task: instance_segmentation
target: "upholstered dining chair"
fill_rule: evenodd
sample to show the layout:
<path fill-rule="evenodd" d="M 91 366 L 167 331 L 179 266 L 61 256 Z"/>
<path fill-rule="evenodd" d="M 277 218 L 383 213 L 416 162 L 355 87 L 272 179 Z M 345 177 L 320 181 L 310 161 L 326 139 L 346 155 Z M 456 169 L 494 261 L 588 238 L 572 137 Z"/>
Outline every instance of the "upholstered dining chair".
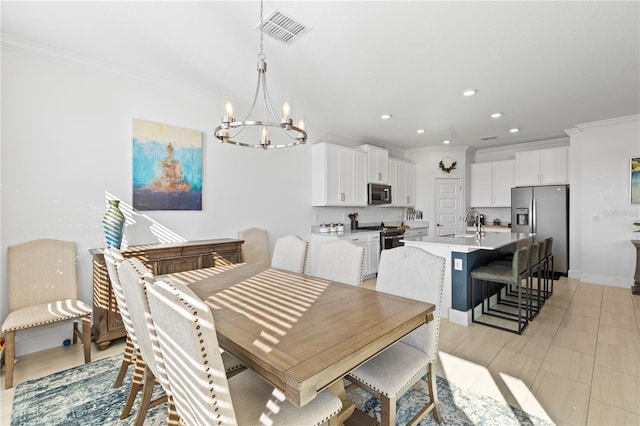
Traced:
<path fill-rule="evenodd" d="M 122 363 L 114 384 L 116 388 L 121 386 L 126 375 L 129 366 L 135 363 L 136 352 L 138 351 L 137 344 L 127 304 L 125 303 L 121 285 L 117 270 L 117 266 L 124 259 L 119 249 L 115 248 L 107 248 L 103 250 L 104 258 L 111 285 L 125 330 L 126 334 L 126 340 Z M 123 411 L 120 418 L 123 419 L 129 415 Z"/>
<path fill-rule="evenodd" d="M 364 266 L 364 247 L 358 246 L 346 240 L 336 240 L 322 244 L 319 249 L 317 269 L 314 274 L 318 277 L 330 280 L 353 285 L 362 285 Z"/>
<path fill-rule="evenodd" d="M 298 273 L 303 273 L 305 270 L 308 248 L 308 242 L 295 235 L 287 235 L 276 240 L 271 265 L 273 267 L 282 269 Z"/>
<path fill-rule="evenodd" d="M 185 425 L 211 425 L 215 424 L 250 425 L 264 424 L 305 425 L 335 424 L 335 417 L 342 405 L 340 399 L 327 390 L 321 392 L 311 401 L 300 409 L 284 398 L 284 394 L 267 383 L 256 373 L 250 370 L 229 379 L 225 376 L 216 333 L 214 318 L 207 304 L 200 299 L 184 284 L 158 280 L 148 288 L 147 295 L 152 319 L 158 335 L 160 354 L 166 368 L 166 374 L 172 390 L 172 397 L 178 414 Z"/>
<path fill-rule="evenodd" d="M 417 329 L 349 374 L 347 379 L 377 396 L 381 402 L 381 422 L 383 426 L 396 425 L 396 403 L 398 398 L 426 375 L 428 383 L 429 399 L 426 404 L 407 424 L 416 425 L 431 411 L 436 421 L 442 422 L 438 404 L 435 368 L 439 332 L 445 269 L 445 259 L 431 254 L 419 248 L 405 246 L 382 251 L 375 290 L 435 304 L 436 308 L 433 314 L 433 320 Z"/>
<path fill-rule="evenodd" d="M 267 231 L 263 229 L 253 227 L 238 232 L 238 238 L 244 241 L 242 245 L 242 250 L 243 262 L 253 264 L 259 264 L 267 266 L 270 266 L 271 262 Z"/>
<path fill-rule="evenodd" d="M 129 312 L 132 328 L 132 335 L 139 352 L 136 358 L 136 366 L 129 396 L 122 413 L 121 418 L 128 415 L 138 393 L 142 389 L 142 394 L 135 422 L 136 426 L 143 425 L 148 410 L 154 406 L 167 400 L 171 393 L 168 381 L 164 372 L 164 366 L 158 362 L 154 352 L 158 350 L 158 343 L 154 327 L 150 320 L 148 303 L 145 294 L 147 285 L 151 284 L 155 278 L 152 273 L 138 258 L 130 258 L 117 263 L 117 273 L 121 287 L 125 309 Z M 160 383 L 166 394 L 152 401 L 152 395 L 156 380 Z M 169 416 L 173 412 L 170 407 Z"/>
<path fill-rule="evenodd" d="M 2 331 L 5 335 L 5 389 L 13 387 L 13 379 L 15 355 L 15 334 L 19 331 L 67 320 L 74 320 L 72 340 L 75 345 L 79 336 L 83 344 L 85 364 L 91 361 L 91 306 L 78 299 L 78 290 L 76 248 L 75 242 L 50 239 L 39 239 L 8 247 L 9 312 L 2 326 Z M 82 320 L 82 331 L 78 330 L 78 320 Z"/>
<path fill-rule="evenodd" d="M 111 281 L 126 329 L 137 350 L 135 358 L 135 371 L 129 395 L 122 412 L 121 419 L 127 418 L 138 394 L 142 390 L 140 407 L 136 416 L 136 425 L 143 424 L 148 410 L 156 405 L 165 401 L 165 395 L 151 401 L 151 399 L 156 380 L 161 384 L 169 397 L 168 385 L 163 375 L 158 378 L 158 373 L 162 374 L 164 368 L 158 360 L 153 355 L 154 351 L 158 351 L 157 342 L 154 325 L 151 321 L 145 292 L 155 279 L 152 273 L 139 259 L 133 258 L 126 260 L 120 259 L 119 263 L 116 253 L 116 269 L 115 273 L 117 281 Z M 231 377 L 243 371 L 245 367 L 238 359 L 225 351 L 222 355 L 224 370 L 227 376 Z M 169 424 L 175 424 L 174 411 L 170 403 L 169 412 Z M 128 318 L 129 329 L 125 318 Z"/>

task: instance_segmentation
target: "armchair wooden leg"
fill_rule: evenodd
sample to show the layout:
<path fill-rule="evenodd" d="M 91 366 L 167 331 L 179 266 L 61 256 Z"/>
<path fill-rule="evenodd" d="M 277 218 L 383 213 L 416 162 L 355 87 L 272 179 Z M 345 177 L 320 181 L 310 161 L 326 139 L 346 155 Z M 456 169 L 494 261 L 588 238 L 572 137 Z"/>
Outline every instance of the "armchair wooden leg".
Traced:
<path fill-rule="evenodd" d="M 82 318 L 82 329 L 83 327 L 82 335 L 84 350 L 84 355 L 85 363 L 89 363 L 91 360 L 91 318 L 89 315 Z"/>
<path fill-rule="evenodd" d="M 129 335 L 127 334 L 125 346 L 122 363 L 116 380 L 113 386 L 115 389 L 121 386 L 128 370 L 128 367 L 135 362 L 134 359 L 134 347 Z"/>
<path fill-rule="evenodd" d="M 15 331 L 6 331 L 5 336 L 5 389 L 9 389 L 13 387 L 13 379 L 15 356 Z"/>

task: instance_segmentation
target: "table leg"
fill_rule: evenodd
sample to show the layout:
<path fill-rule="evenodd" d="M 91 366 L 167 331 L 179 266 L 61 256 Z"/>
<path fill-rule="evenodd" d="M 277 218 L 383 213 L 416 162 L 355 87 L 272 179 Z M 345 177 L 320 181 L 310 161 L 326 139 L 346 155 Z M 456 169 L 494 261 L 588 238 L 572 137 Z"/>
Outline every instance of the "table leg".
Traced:
<path fill-rule="evenodd" d="M 338 415 L 338 424 L 342 425 L 353 413 L 355 409 L 355 406 L 351 400 L 347 396 L 342 377 L 340 379 L 331 384 L 328 388 L 330 392 L 339 397 L 342 402 L 342 409 Z"/>

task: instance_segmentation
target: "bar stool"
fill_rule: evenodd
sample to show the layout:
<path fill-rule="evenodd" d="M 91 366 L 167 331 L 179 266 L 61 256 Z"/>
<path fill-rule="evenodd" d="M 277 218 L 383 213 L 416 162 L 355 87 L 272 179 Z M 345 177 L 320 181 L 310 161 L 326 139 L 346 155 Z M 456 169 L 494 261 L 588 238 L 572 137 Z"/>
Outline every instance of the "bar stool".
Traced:
<path fill-rule="evenodd" d="M 493 266 L 487 265 L 474 268 L 470 273 L 472 281 L 472 299 L 475 294 L 475 281 L 479 280 L 481 284 L 481 314 L 516 322 L 516 330 L 493 323 L 483 321 L 475 318 L 475 303 L 472 303 L 472 322 L 478 323 L 492 327 L 520 334 L 528 324 L 530 316 L 531 304 L 531 293 L 527 287 L 523 295 L 522 280 L 526 279 L 528 288 L 528 271 L 529 247 L 523 247 L 514 253 L 510 269 L 502 266 Z M 500 310 L 491 307 L 488 283 L 498 283 L 498 297 L 500 301 L 501 286 L 509 286 L 517 290 L 517 301 L 515 305 L 518 313 Z M 485 310 L 485 300 L 488 306 Z"/>
<path fill-rule="evenodd" d="M 549 237 L 545 239 L 545 243 L 546 242 L 544 255 L 546 268 L 546 274 L 547 280 L 545 290 L 548 299 L 553 293 L 553 288 L 555 275 L 554 270 L 554 257 L 552 251 L 553 241 L 553 237 Z"/>

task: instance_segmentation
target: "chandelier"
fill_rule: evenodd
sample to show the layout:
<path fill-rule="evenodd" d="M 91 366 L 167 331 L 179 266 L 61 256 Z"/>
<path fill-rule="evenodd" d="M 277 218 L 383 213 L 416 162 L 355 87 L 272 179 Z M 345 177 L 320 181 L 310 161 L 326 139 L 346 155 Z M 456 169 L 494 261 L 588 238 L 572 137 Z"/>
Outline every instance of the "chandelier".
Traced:
<path fill-rule="evenodd" d="M 266 78 L 267 65 L 263 51 L 263 37 L 264 33 L 263 12 L 263 0 L 260 4 L 260 51 L 257 64 L 258 78 L 256 89 L 251 107 L 245 119 L 238 122 L 233 115 L 233 108 L 230 101 L 225 101 L 224 114 L 220 124 L 214 131 L 215 137 L 223 143 L 233 144 L 238 146 L 267 149 L 288 147 L 306 143 L 307 134 L 304 128 L 304 123 L 301 119 L 295 126 L 291 117 L 289 104 L 285 102 L 282 107 L 282 114 L 279 121 L 272 105 L 267 87 Z M 259 97 L 264 105 L 261 117 L 256 111 L 256 118 L 253 117 Z M 279 141 L 272 143 L 271 137 Z"/>

